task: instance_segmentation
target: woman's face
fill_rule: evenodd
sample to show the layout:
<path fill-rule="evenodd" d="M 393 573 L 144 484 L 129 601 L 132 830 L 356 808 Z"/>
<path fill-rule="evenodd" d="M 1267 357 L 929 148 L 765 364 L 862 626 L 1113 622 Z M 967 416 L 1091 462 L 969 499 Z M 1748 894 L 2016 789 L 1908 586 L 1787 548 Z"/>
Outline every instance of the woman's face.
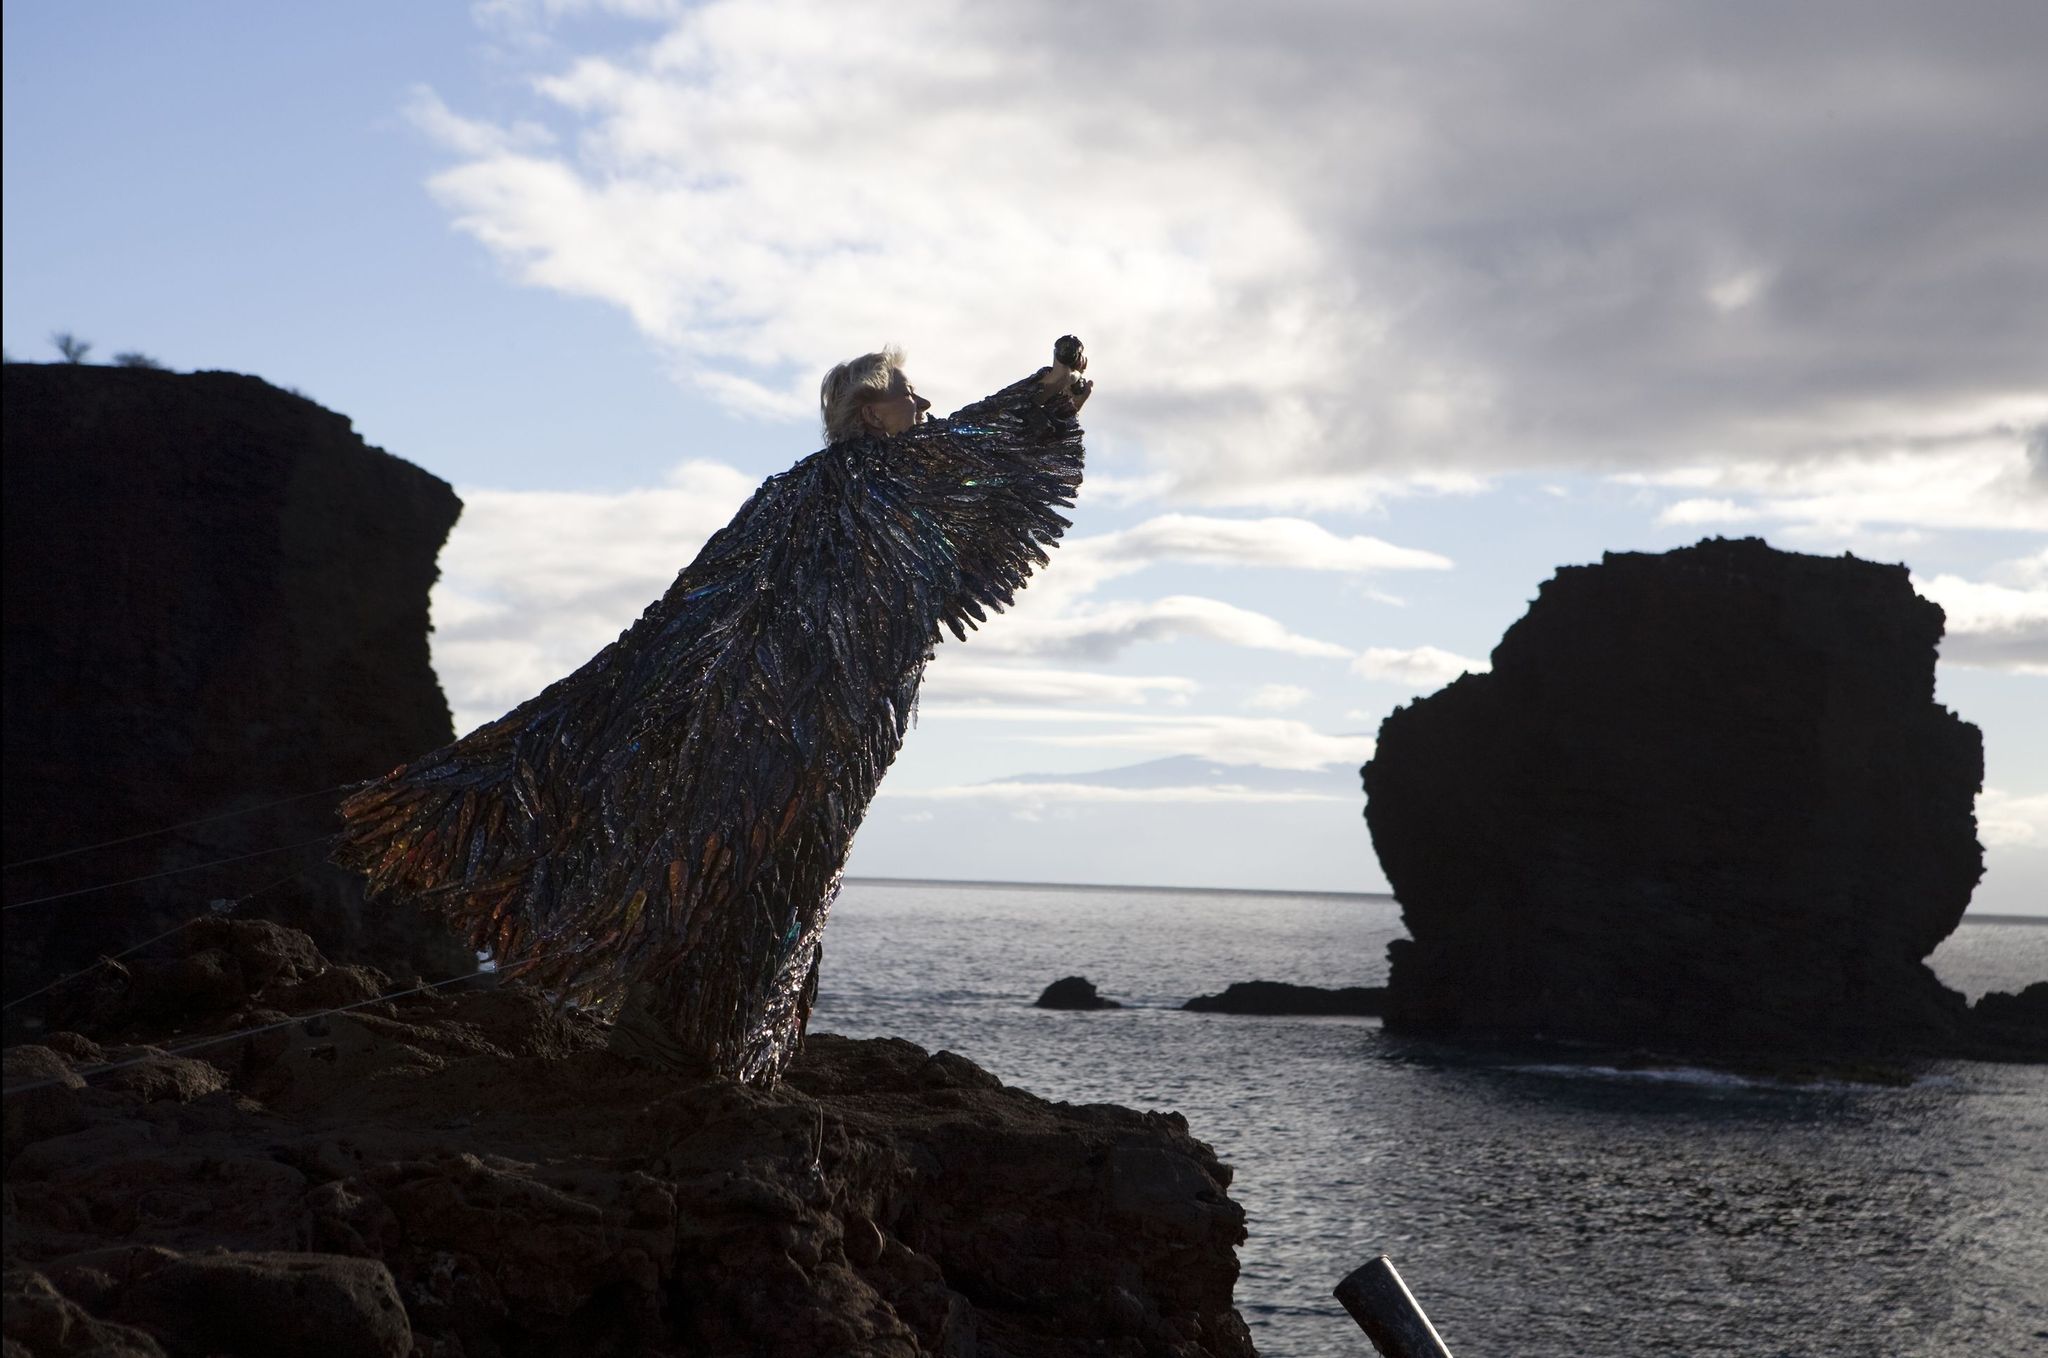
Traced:
<path fill-rule="evenodd" d="M 931 403 L 917 394 L 901 370 L 892 370 L 891 386 L 887 394 L 876 398 L 863 407 L 861 413 L 863 422 L 870 431 L 885 436 L 900 434 L 920 422 Z"/>

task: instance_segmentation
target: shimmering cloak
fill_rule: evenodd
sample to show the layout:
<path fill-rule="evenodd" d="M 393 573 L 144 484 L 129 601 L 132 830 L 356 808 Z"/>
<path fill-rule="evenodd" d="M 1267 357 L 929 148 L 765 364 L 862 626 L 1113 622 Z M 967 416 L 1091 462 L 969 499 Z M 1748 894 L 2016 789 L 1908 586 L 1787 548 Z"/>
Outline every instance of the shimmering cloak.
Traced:
<path fill-rule="evenodd" d="M 441 913 L 502 964 L 564 1000 L 614 1006 L 630 988 L 690 1058 L 737 1079 L 773 1081 L 801 1045 L 820 937 L 855 830 L 908 727 L 924 667 L 944 625 L 958 637 L 1012 598 L 1060 535 L 1082 475 L 1082 436 L 1073 402 L 1028 378 L 956 413 L 893 437 L 836 442 L 766 481 L 635 624 L 580 669 L 506 715 L 347 797 L 336 861 L 366 874 L 373 897 L 413 899 Z"/>

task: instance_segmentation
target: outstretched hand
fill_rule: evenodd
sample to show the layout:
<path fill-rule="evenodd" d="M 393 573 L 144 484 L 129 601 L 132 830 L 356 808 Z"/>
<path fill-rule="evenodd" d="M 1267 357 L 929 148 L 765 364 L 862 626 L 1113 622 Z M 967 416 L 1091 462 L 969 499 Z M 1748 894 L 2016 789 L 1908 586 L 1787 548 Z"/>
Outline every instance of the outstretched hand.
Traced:
<path fill-rule="evenodd" d="M 1092 381 L 1081 375 L 1087 368 L 1087 358 L 1081 341 L 1073 335 L 1065 335 L 1055 342 L 1052 365 L 1040 371 L 1040 381 L 1048 393 L 1067 396 L 1077 412 L 1085 402 L 1092 391 Z"/>

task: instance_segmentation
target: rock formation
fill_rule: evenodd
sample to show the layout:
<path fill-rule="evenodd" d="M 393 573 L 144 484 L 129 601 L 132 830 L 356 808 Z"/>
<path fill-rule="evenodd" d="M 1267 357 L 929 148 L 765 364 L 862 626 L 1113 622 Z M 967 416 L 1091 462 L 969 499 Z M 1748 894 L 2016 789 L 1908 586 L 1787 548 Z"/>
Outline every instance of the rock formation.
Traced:
<path fill-rule="evenodd" d="M 93 1033 L 60 1032 L 6 1051 L 6 1335 L 9 1353 L 206 1354 L 519 1354 L 1164 1355 L 1250 1358 L 1252 1345 L 1231 1299 L 1245 1214 L 1226 1194 L 1232 1172 L 1173 1115 L 1051 1103 L 1007 1087 L 963 1058 L 899 1041 L 814 1037 L 778 1088 L 679 1079 L 607 1053 L 599 1025 L 521 988 L 440 991 L 294 1022 L 287 1016 L 375 997 L 388 978 L 327 962 L 304 935 L 264 922 L 207 920 L 180 936 L 183 965 L 80 988 L 68 1016 Z M 208 1033 L 277 1024 L 231 1042 L 173 1052 L 154 1044 L 169 1023 Z"/>
<path fill-rule="evenodd" d="M 1963 1042 L 1966 1053 L 1989 1059 L 2048 1061 L 2048 980 L 2031 983 L 2017 993 L 1990 992 L 1980 996 L 1970 1009 L 1970 1023 Z"/>
<path fill-rule="evenodd" d="M 428 596 L 438 551 L 461 506 L 446 483 L 361 441 L 343 417 L 249 376 L 92 366 L 7 364 L 4 370 L 5 634 L 5 854 L 10 865 L 374 776 L 451 738 L 449 711 L 428 661 Z M 176 925 L 215 900 L 261 891 L 246 912 L 306 925 L 340 958 L 376 963 L 402 975 L 448 976 L 469 957 L 445 932 L 410 909 L 365 916 L 354 878 L 326 867 L 318 844 L 10 911 L 6 933 L 5 988 L 13 996 Z M 314 840 L 332 830 L 331 794 L 8 872 L 9 904 Z"/>
<path fill-rule="evenodd" d="M 1381 987 L 1323 988 L 1260 980 L 1231 983 L 1222 994 L 1197 996 L 1181 1006 L 1188 1011 L 1247 1015 L 1368 1016 L 1381 1014 L 1386 991 Z"/>
<path fill-rule="evenodd" d="M 1947 1046 L 1963 1023 L 1964 1005 L 1921 962 L 1959 920 L 1983 867 L 1972 810 L 1983 772 L 1979 732 L 1934 701 L 1934 668 L 1944 615 L 1912 590 L 1905 567 L 1778 552 L 1758 539 L 1712 540 L 1664 554 L 1608 553 L 1599 565 L 1562 568 L 1495 649 L 1491 673 L 1471 674 L 1387 717 L 1364 775 L 1370 833 L 1413 938 L 1393 943 L 1386 1020 L 1389 1031 L 1467 1037 L 1538 1037 L 1728 1049 L 1897 1051 Z"/>
<path fill-rule="evenodd" d="M 1121 1003 L 1100 996 L 1092 982 L 1081 976 L 1069 976 L 1054 982 L 1045 989 L 1034 1003 L 1035 1007 L 1059 1010 L 1096 1010 L 1121 1008 Z"/>

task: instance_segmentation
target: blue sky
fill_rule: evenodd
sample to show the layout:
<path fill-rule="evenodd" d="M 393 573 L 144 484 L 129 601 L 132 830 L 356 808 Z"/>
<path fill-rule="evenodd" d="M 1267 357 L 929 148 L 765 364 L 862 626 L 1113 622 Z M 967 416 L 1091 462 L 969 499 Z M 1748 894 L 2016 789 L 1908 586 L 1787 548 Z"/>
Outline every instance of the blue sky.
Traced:
<path fill-rule="evenodd" d="M 343 411 L 370 441 L 448 478 L 470 506 L 445 553 L 435 657 L 462 723 L 485 719 L 577 664 L 638 613 L 754 483 L 815 447 L 815 377 L 831 361 L 895 340 L 943 410 L 1039 365 L 1054 334 L 1082 333 L 1094 357 L 1090 480 L 1068 542 L 1016 611 L 933 664 L 920 721 L 855 847 L 856 873 L 1374 891 L 1383 887 L 1360 818 L 1355 769 L 1386 711 L 1484 657 L 1556 565 L 1746 532 L 1788 548 L 1905 561 L 1951 617 L 1938 692 L 1986 734 L 1989 873 L 1973 909 L 2048 912 L 2048 326 L 2046 11 L 1988 0 L 1945 11 L 1823 0 L 1789 15 L 1712 5 L 1581 7 L 1562 25 L 1519 5 L 1129 5 L 1102 15 L 1036 5 L 498 0 L 477 4 L 5 6 L 4 345 L 14 358 L 47 358 L 55 329 L 181 367 L 251 371 Z"/>

